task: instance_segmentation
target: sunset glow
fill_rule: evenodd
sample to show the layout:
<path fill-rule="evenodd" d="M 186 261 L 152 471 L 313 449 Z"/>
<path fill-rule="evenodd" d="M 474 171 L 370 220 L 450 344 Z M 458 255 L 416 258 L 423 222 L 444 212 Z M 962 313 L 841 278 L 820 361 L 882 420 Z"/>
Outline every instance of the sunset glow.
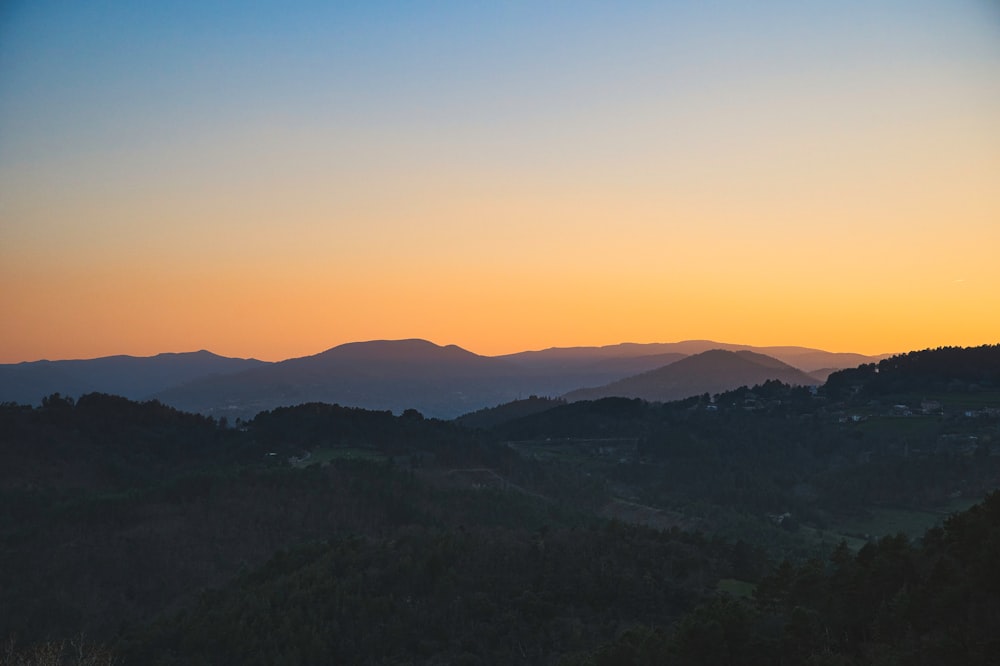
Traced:
<path fill-rule="evenodd" d="M 949 345 L 997 343 L 1000 326 L 1000 9 L 984 0 L 858 2 L 662 3 L 356 3 L 364 9 L 341 8 L 339 3 L 262 4 L 211 10 L 198 3 L 168 3 L 156 11 L 133 3 L 13 3 L 0 17 L 0 362 L 209 349 L 222 355 L 281 360 L 356 340 L 420 337 L 487 355 L 559 346 L 708 339 L 755 345 L 798 345 L 871 354 Z"/>

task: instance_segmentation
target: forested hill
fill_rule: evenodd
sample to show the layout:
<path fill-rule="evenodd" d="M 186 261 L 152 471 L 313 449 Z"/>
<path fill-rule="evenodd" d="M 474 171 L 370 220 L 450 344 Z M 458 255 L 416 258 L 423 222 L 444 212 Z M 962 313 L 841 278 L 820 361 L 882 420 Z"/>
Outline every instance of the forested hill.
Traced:
<path fill-rule="evenodd" d="M 904 664 L 985 663 L 998 649 L 987 629 L 997 626 L 997 499 L 924 535 L 924 531 L 1000 488 L 1000 402 L 991 369 L 996 348 L 924 351 L 886 364 L 885 377 L 909 376 L 885 394 L 867 394 L 864 382 L 846 385 L 841 396 L 775 382 L 666 403 L 616 398 L 566 404 L 540 399 L 477 415 L 480 429 L 421 416 L 311 403 L 269 411 L 232 423 L 109 395 L 49 396 L 37 407 L 0 403 L 0 642 L 13 635 L 25 644 L 84 635 L 103 642 L 128 664 L 249 663 L 725 663 Z M 953 357 L 955 373 L 905 369 L 938 367 Z M 751 594 L 740 602 L 721 593 Z"/>
<path fill-rule="evenodd" d="M 614 642 L 566 664 L 609 666 L 613 664 L 729 664 L 733 666 L 762 666 L 774 664 L 815 664 L 819 665 L 894 664 L 917 666 L 984 666 L 996 664 L 1000 646 L 1000 574 L 996 565 L 1000 558 L 1000 493 L 994 493 L 978 506 L 950 518 L 942 527 L 929 530 L 918 543 L 899 535 L 872 542 L 853 555 L 843 544 L 826 563 L 815 559 L 796 567 L 785 561 L 757 585 L 752 599 L 716 598 L 689 614 L 672 631 L 657 627 L 641 627 L 625 633 Z"/>
<path fill-rule="evenodd" d="M 875 364 L 864 364 L 854 369 L 846 369 L 832 373 L 827 379 L 825 390 L 831 396 L 838 397 L 854 392 L 874 396 L 898 393 L 966 391 L 1000 391 L 1000 344 L 970 348 L 948 347 L 911 352 L 884 359 Z"/>
<path fill-rule="evenodd" d="M 489 435 L 408 412 L 402 415 L 316 404 L 273 410 L 235 428 L 159 405 L 96 394 L 73 400 L 52 396 L 39 407 L 0 404 L 0 640 L 16 637 L 25 648 L 1 656 L 26 664 L 78 634 L 109 645 L 129 663 L 377 663 L 404 659 L 548 662 L 569 651 L 590 649 L 613 638 L 619 626 L 650 621 L 669 623 L 714 589 L 719 578 L 760 576 L 763 560 L 755 550 L 692 534 L 605 523 L 598 514 L 608 500 L 604 482 L 572 468 L 528 459 Z"/>
<path fill-rule="evenodd" d="M 178 353 L 166 353 L 148 357 L 116 356 L 83 360 L 40 361 L 11 364 L 0 364 L 0 402 L 11 401 L 37 404 L 40 399 L 55 392 L 76 397 L 87 393 L 98 392 L 112 393 L 134 399 L 145 399 L 168 388 L 211 376 L 230 374 L 270 365 L 255 359 L 226 358 L 203 350 L 198 352 Z"/>
<path fill-rule="evenodd" d="M 569 654 L 594 649 L 602 640 L 612 640 L 619 628 L 650 623 L 668 625 L 712 590 L 720 575 L 731 571 L 732 550 L 690 534 L 661 532 L 612 523 L 597 529 L 543 528 L 537 531 L 467 527 L 456 530 L 409 528 L 386 538 L 348 538 L 280 554 L 261 569 L 244 576 L 218 593 L 206 595 L 188 613 L 171 617 L 127 637 L 122 650 L 130 662 L 161 666 L 195 663 L 241 666 L 303 664 L 554 664 Z"/>

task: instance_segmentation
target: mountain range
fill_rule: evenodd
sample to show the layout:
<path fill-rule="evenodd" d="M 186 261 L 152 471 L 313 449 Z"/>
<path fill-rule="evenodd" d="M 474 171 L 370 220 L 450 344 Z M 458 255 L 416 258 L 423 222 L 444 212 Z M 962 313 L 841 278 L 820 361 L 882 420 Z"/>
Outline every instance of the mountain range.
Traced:
<path fill-rule="evenodd" d="M 694 395 L 706 393 L 714 394 L 742 386 L 755 386 L 769 380 L 778 380 L 789 385 L 812 385 L 820 383 L 814 377 L 773 357 L 745 350 L 735 351 L 714 349 L 687 357 L 660 368 L 622 379 L 597 388 L 575 390 L 565 396 L 568 401 L 600 399 L 606 397 L 623 397 L 662 402 L 681 399 Z"/>
<path fill-rule="evenodd" d="M 205 351 L 144 357 L 117 356 L 86 360 L 48 361 L 0 365 L 0 402 L 38 403 L 43 397 L 57 392 L 72 397 L 91 392 L 111 393 L 138 400 L 157 399 L 173 407 L 218 416 L 249 418 L 262 410 L 308 402 L 324 402 L 398 412 L 412 408 L 432 417 L 448 418 L 531 395 L 564 396 L 571 400 L 613 395 L 669 400 L 706 392 L 717 392 L 774 379 L 795 384 L 820 384 L 830 371 L 876 361 L 886 357 L 839 353 L 801 347 L 756 347 L 703 340 L 644 344 L 626 343 L 600 347 L 556 348 L 485 357 L 453 345 L 440 346 L 422 339 L 366 341 L 343 344 L 314 355 L 273 363 L 250 359 L 225 358 Z"/>
<path fill-rule="evenodd" d="M 138 357 L 122 355 L 83 360 L 36 361 L 13 364 L 0 364 L 0 402 L 39 403 L 42 397 L 57 393 L 73 397 L 92 392 L 115 394 L 135 400 L 147 399 L 168 388 L 215 375 L 228 375 L 270 364 L 257 360 L 224 357 L 203 350 L 189 353 L 164 353 L 150 357 Z"/>

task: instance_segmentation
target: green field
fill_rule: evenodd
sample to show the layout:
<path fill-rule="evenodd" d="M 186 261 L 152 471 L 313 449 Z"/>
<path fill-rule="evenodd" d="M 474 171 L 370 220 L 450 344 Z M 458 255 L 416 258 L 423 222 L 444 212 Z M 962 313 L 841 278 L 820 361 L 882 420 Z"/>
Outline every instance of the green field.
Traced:
<path fill-rule="evenodd" d="M 977 392 L 945 393 L 921 395 L 922 399 L 940 402 L 947 412 L 969 409 L 979 409 L 985 407 L 1000 407 L 1000 392 L 990 391 Z"/>
<path fill-rule="evenodd" d="M 616 450 L 605 454 L 598 452 L 602 444 L 595 444 L 594 440 L 582 439 L 578 440 L 566 438 L 554 441 L 541 440 L 512 442 L 507 443 L 523 456 L 542 461 L 555 461 L 576 466 L 587 465 L 595 465 L 599 467 L 607 465 L 618 465 L 621 458 L 634 458 L 634 440 L 625 438 L 615 438 L 606 440 L 609 446 Z"/>
<path fill-rule="evenodd" d="M 936 416 L 913 415 L 908 417 L 888 416 L 873 416 L 857 425 L 859 430 L 873 436 L 895 435 L 900 436 L 915 436 L 932 432 L 939 427 L 940 417 Z"/>
<path fill-rule="evenodd" d="M 966 510 L 982 500 L 972 498 L 958 498 L 937 509 L 914 509 L 879 507 L 871 507 L 868 517 L 848 520 L 832 526 L 826 530 L 803 528 L 813 534 L 814 538 L 823 543 L 837 543 L 842 539 L 847 541 L 849 547 L 856 550 L 863 546 L 868 540 L 896 534 L 902 532 L 912 539 L 921 538 L 928 529 L 942 523 L 949 515 Z"/>
<path fill-rule="evenodd" d="M 324 448 L 313 451 L 308 458 L 291 463 L 295 467 L 302 468 L 314 465 L 324 465 L 336 460 L 365 460 L 379 462 L 387 460 L 386 456 L 379 452 L 371 449 L 357 448 Z"/>
<path fill-rule="evenodd" d="M 854 551 L 860 550 L 867 542 L 866 540 L 847 535 L 833 530 L 823 530 L 805 526 L 802 526 L 799 531 L 804 535 L 812 539 L 815 543 L 821 544 L 826 548 L 831 549 L 842 541 L 845 541 L 850 549 Z"/>
<path fill-rule="evenodd" d="M 737 598 L 751 598 L 756 587 L 755 584 L 745 581 L 730 578 L 719 580 L 716 587 L 717 591 L 725 593 Z"/>

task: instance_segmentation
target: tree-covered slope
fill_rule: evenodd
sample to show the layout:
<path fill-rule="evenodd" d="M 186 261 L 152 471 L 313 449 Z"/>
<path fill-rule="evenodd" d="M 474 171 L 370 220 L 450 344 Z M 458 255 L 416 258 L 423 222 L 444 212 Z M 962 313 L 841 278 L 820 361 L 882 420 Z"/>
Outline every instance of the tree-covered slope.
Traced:
<path fill-rule="evenodd" d="M 958 655 L 980 664 L 993 645 L 983 637 L 993 622 L 996 499 L 929 534 L 920 545 L 894 534 L 904 528 L 910 538 L 1000 486 L 1000 408 L 981 357 L 996 350 L 975 349 L 950 380 L 919 371 L 887 393 L 866 395 L 863 385 L 836 394 L 776 382 L 661 404 L 618 398 L 544 406 L 544 410 L 472 429 L 405 410 L 401 415 L 318 403 L 279 408 L 230 424 L 152 403 L 93 393 L 74 400 L 52 395 L 37 407 L 0 404 L 0 638 L 17 635 L 22 656 L 83 633 L 139 663 L 223 663 L 233 655 L 275 663 L 447 663 L 672 663 L 933 663 L 922 655 Z M 727 590 L 758 587 L 754 602 L 714 597 L 719 579 Z M 765 557 L 790 560 L 769 574 Z M 915 356 L 917 366 L 940 357 L 937 352 Z M 683 612 L 708 599 L 712 601 L 677 623 Z"/>
<path fill-rule="evenodd" d="M 700 665 L 760 666 L 785 663 L 847 666 L 869 664 L 984 666 L 995 664 L 1000 648 L 1000 575 L 995 564 L 1000 558 L 1000 493 L 994 493 L 978 506 L 952 517 L 940 528 L 932 529 L 917 543 L 901 535 L 883 538 L 853 554 L 843 545 L 826 563 L 815 559 L 796 567 L 785 561 L 760 582 L 749 601 L 720 596 L 695 610 L 672 629 L 641 627 L 588 654 L 578 656 L 568 663 L 593 665 L 674 663 Z"/>
<path fill-rule="evenodd" d="M 972 348 L 946 347 L 911 352 L 890 357 L 875 363 L 864 364 L 854 369 L 847 369 L 832 373 L 828 378 L 824 388 L 832 397 L 843 397 L 853 394 L 859 394 L 863 397 L 881 396 L 890 394 L 986 391 L 1000 391 L 1000 345 L 984 345 Z"/>
<path fill-rule="evenodd" d="M 377 664 L 396 663 L 555 663 L 561 657 L 612 639 L 621 628 L 646 622 L 669 623 L 712 589 L 719 577 L 731 571 L 726 548 L 694 536 L 613 524 L 597 529 L 405 529 L 386 538 L 346 538 L 284 553 L 219 592 L 206 595 L 190 610 L 127 637 L 123 651 L 130 662 L 153 664 L 260 664 L 325 663 Z"/>

